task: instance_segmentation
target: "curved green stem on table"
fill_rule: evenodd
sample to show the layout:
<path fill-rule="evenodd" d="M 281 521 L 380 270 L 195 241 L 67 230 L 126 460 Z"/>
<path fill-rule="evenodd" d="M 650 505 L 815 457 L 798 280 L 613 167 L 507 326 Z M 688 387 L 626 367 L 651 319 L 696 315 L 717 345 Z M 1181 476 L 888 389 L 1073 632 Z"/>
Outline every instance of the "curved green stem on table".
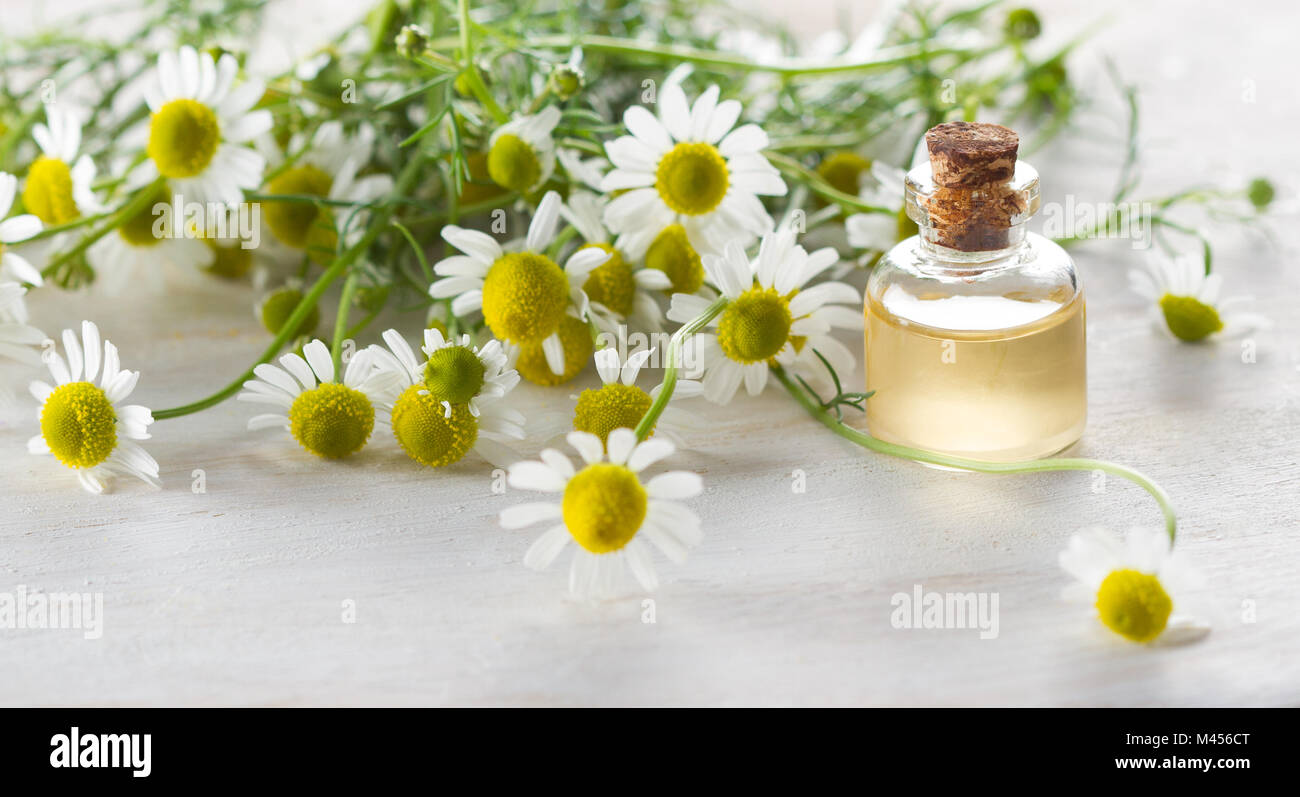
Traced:
<path fill-rule="evenodd" d="M 771 371 L 792 396 L 816 419 L 832 431 L 851 442 L 879 453 L 904 459 L 952 468 L 986 473 L 1005 474 L 1057 471 L 1102 471 L 1128 480 L 1143 488 L 1156 500 L 1163 514 L 1166 529 L 1172 544 L 1176 538 L 1177 518 L 1169 497 L 1160 486 L 1143 474 L 1129 467 L 1107 461 L 1084 458 L 1049 458 L 1014 462 L 996 463 L 950 456 L 886 442 L 850 426 L 834 416 L 799 387 L 780 366 L 774 366 Z"/>
<path fill-rule="evenodd" d="M 815 400 L 789 376 L 781 366 L 773 366 L 771 370 L 775 377 L 810 415 L 832 431 L 851 442 L 878 453 L 908 460 L 975 472 L 1006 474 L 1054 471 L 1100 471 L 1124 478 L 1143 488 L 1156 500 L 1164 517 L 1166 530 L 1172 543 L 1176 538 L 1177 518 L 1168 495 L 1160 486 L 1140 472 L 1126 466 L 1106 461 L 1084 458 L 1050 458 L 1015 462 L 997 463 L 956 457 L 885 442 L 848 425 L 833 415 L 825 405 Z M 688 337 L 703 328 L 726 308 L 728 299 L 720 296 L 700 314 L 675 332 L 670 340 L 665 357 L 663 383 L 659 393 L 637 426 L 635 431 L 639 442 L 648 437 L 671 397 L 676 385 L 682 347 Z"/>

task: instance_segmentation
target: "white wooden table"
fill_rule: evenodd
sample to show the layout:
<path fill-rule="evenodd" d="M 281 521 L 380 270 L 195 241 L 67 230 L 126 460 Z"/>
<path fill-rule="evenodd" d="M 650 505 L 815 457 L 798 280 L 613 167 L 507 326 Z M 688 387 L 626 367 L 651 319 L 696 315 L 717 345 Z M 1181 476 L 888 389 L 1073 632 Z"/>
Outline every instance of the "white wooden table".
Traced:
<path fill-rule="evenodd" d="M 1099 41 L 1143 87 L 1145 162 L 1151 192 L 1204 180 L 1222 183 L 1268 172 L 1278 181 L 1292 214 L 1272 219 L 1276 240 L 1218 231 L 1218 264 L 1238 292 L 1252 293 L 1277 326 L 1255 337 L 1256 363 L 1243 363 L 1238 344 L 1180 346 L 1154 334 L 1124 272 L 1138 260 L 1124 242 L 1096 243 L 1078 251 L 1090 295 L 1090 427 L 1077 453 L 1130 463 L 1165 484 L 1181 511 L 1180 545 L 1208 578 L 1197 607 L 1215 628 L 1205 640 L 1186 647 L 1146 648 L 1118 642 L 1058 595 L 1067 580 L 1055 562 L 1069 535 L 1083 527 L 1159 523 L 1158 510 L 1145 493 L 1113 477 L 1099 495 L 1087 473 L 1003 477 L 941 472 L 860 451 L 815 424 L 779 389 L 724 409 L 701 405 L 709 426 L 673 464 L 702 472 L 707 492 L 694 502 L 708 535 L 682 568 L 662 562 L 653 623 L 644 623 L 641 595 L 592 606 L 567 600 L 563 566 L 537 575 L 520 564 L 535 532 L 500 530 L 495 515 L 525 495 L 494 495 L 488 467 L 465 463 L 436 473 L 416 467 L 387 440 L 340 464 L 317 461 L 278 434 L 245 432 L 250 406 L 231 401 L 203 414 L 158 423 L 148 447 L 162 465 L 163 492 L 122 481 L 112 495 L 90 496 L 51 459 L 27 456 L 23 443 L 36 429 L 29 399 L 0 413 L 0 588 L 104 593 L 104 637 L 88 641 L 77 631 L 0 630 L 0 704 L 74 704 L 1275 704 L 1300 702 L 1300 539 L 1300 464 L 1300 282 L 1294 209 L 1300 157 L 1278 126 L 1298 117 L 1290 36 L 1300 19 L 1281 4 L 1247 3 L 1186 13 L 1173 1 L 1127 10 Z M 35 321 L 49 334 L 89 316 L 119 345 L 125 366 L 144 371 L 136 398 L 157 409 L 208 395 L 248 364 L 265 344 L 246 287 L 213 286 L 209 292 L 157 301 L 98 303 L 83 296 L 38 292 L 31 301 Z M 889 622 L 892 594 L 924 590 L 999 593 L 1000 635 L 984 641 L 972 630 L 895 630 Z M 1080 136 L 1036 157 L 1049 199 L 1107 195 L 1117 148 L 1087 140 L 1106 126 L 1094 117 Z M 567 403 L 568 390 L 524 389 L 522 409 Z M 1047 10 L 1051 26 L 1082 23 L 1078 12 Z M 5 367 L 6 384 L 24 383 L 36 373 Z M 195 469 L 206 472 L 206 494 L 190 491 Z M 806 471 L 806 493 L 791 491 L 794 470 Z M 1246 80 L 1255 80 L 1255 103 L 1241 101 Z M 355 623 L 343 622 L 345 600 L 355 604 Z"/>

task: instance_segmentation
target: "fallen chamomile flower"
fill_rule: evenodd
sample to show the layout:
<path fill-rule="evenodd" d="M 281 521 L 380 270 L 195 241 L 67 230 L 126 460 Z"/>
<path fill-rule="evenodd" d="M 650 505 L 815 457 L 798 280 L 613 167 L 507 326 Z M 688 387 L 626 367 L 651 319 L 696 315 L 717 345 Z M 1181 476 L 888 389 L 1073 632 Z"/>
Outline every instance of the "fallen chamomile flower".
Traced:
<path fill-rule="evenodd" d="M 1169 332 L 1181 341 L 1198 342 L 1208 338 L 1237 337 L 1271 325 L 1265 316 L 1235 309 L 1250 301 L 1250 297 L 1231 297 L 1221 300 L 1222 276 L 1217 273 L 1206 274 L 1202 261 L 1198 258 L 1184 255 L 1172 259 L 1155 255 L 1144 269 L 1130 270 L 1130 283 L 1134 291 L 1155 303 L 1155 315 Z"/>
<path fill-rule="evenodd" d="M 673 444 L 661 438 L 638 443 L 632 429 L 620 428 L 609 433 L 608 452 L 595 435 L 574 431 L 566 438 L 586 464 L 576 472 L 570 459 L 560 452 L 551 448 L 541 452 L 541 461 L 517 462 L 509 468 L 508 483 L 515 488 L 562 494 L 560 502 L 525 503 L 502 510 L 500 521 L 505 529 L 519 529 L 543 521 L 560 521 L 537 538 L 524 557 L 525 566 L 539 571 L 550 565 L 572 540 L 578 546 L 569 573 L 569 591 L 579 598 L 610 597 L 617 593 L 625 564 L 646 591 L 656 589 L 658 581 L 647 540 L 676 564 L 684 561 L 688 551 L 703 538 L 697 515 L 677 501 L 699 495 L 703 486 L 699 475 L 681 470 L 663 473 L 642 484 L 640 473 L 675 452 Z"/>
<path fill-rule="evenodd" d="M 480 348 L 472 346 L 469 335 L 462 335 L 459 340 L 447 340 L 437 328 L 425 329 L 422 351 L 427 358 L 421 363 L 402 336 L 391 328 L 382 335 L 389 348 L 371 347 L 379 373 L 389 375 L 390 392 L 381 405 L 390 412 L 392 430 L 397 441 L 410 458 L 432 468 L 456 463 L 472 450 L 494 465 L 507 465 L 518 458 L 505 441 L 524 438 L 523 415 L 499 402 L 518 384 L 519 376 L 509 365 L 509 359 L 501 344 L 493 339 Z"/>
<path fill-rule="evenodd" d="M 151 113 L 146 151 L 154 172 L 168 180 L 173 191 L 189 202 L 236 204 L 243 200 L 243 191 L 255 189 L 261 184 L 265 158 L 245 144 L 272 128 L 272 116 L 269 110 L 252 110 L 265 93 L 261 81 L 248 80 L 231 90 L 239 67 L 234 56 L 226 52 L 216 62 L 210 54 L 185 45 L 177 51 L 160 53 L 153 85 L 145 97 Z"/>
<path fill-rule="evenodd" d="M 542 197 L 521 250 L 507 251 L 487 234 L 453 225 L 444 226 L 441 237 L 464 253 L 441 260 L 433 270 L 442 278 L 433 282 L 428 293 L 435 299 L 453 298 L 452 312 L 460 317 L 481 309 L 486 324 L 498 340 L 522 347 L 539 346 L 552 373 L 566 374 L 566 350 L 559 331 L 567 315 L 585 323 L 589 301 L 582 287 L 591 271 L 611 258 L 609 253 L 597 248 L 580 249 L 569 256 L 563 269 L 544 252 L 554 240 L 560 216 L 561 199 L 553 190 Z"/>
<path fill-rule="evenodd" d="M 97 170 L 89 155 L 77 155 L 81 141 L 81 126 L 76 113 L 64 104 L 46 105 L 47 124 L 35 124 L 31 132 L 42 153 L 30 166 L 23 193 L 24 206 L 48 226 L 63 225 L 84 215 L 98 212 L 101 208 L 91 188 Z"/>
<path fill-rule="evenodd" d="M 660 91 L 657 118 L 643 107 L 634 104 L 624 112 L 624 123 L 630 133 L 606 144 L 606 152 L 614 167 L 602 180 L 602 191 L 626 191 L 608 204 L 604 221 L 613 232 L 630 237 L 626 247 L 633 252 L 644 251 L 662 229 L 680 223 L 696 252 L 719 251 L 726 240 L 736 236 L 756 237 L 773 229 L 773 222 L 758 196 L 783 196 L 788 189 L 777 171 L 761 153 L 768 145 L 768 135 L 755 123 L 733 128 L 743 109 L 737 100 L 718 101 L 719 89 L 712 85 L 689 107 L 680 85 L 671 82 Z"/>
<path fill-rule="evenodd" d="M 625 324 L 639 330 L 656 332 L 662 330 L 663 312 L 652 293 L 671 289 L 672 282 L 663 270 L 633 266 L 633 257 L 622 248 L 623 239 L 615 240 L 601 221 L 606 201 L 587 191 L 575 191 L 561 208 L 563 216 L 583 237 L 585 243 L 582 249 L 598 249 L 608 254 L 608 259 L 589 273 L 583 287 L 589 300 L 592 319 L 601 331 L 614 333 Z"/>
<path fill-rule="evenodd" d="M 1162 529 L 1132 529 L 1123 543 L 1104 529 L 1091 529 L 1073 536 L 1067 549 L 1058 556 L 1061 567 L 1078 581 L 1065 590 L 1066 599 L 1094 605 L 1099 620 L 1110 630 L 1131 641 L 1181 643 L 1201 638 L 1209 631 L 1208 626 L 1183 615 L 1175 614 L 1180 593 L 1198 583 L 1199 577 L 1185 562 L 1181 554 L 1173 552 L 1170 538 Z"/>
<path fill-rule="evenodd" d="M 664 384 L 657 385 L 648 392 L 636 385 L 637 376 L 654 352 L 653 348 L 630 354 L 625 361 L 621 361 L 617 350 L 612 347 L 596 352 L 594 359 L 597 372 L 603 385 L 599 388 L 583 390 L 576 398 L 572 427 L 577 431 L 595 434 L 604 444 L 613 430 L 619 428 L 635 428 L 662 390 Z M 678 379 L 671 400 L 685 399 L 701 395 L 703 391 L 702 384 L 694 380 Z M 664 408 L 659 422 L 668 426 L 685 425 L 693 416 L 687 411 L 670 406 Z"/>
<path fill-rule="evenodd" d="M 376 421 L 375 406 L 385 398 L 392 377 L 374 369 L 374 354 L 368 349 L 355 352 L 348 362 L 341 383 L 335 381 L 335 369 L 329 348 L 321 340 L 313 340 L 303 347 L 303 356 L 290 352 L 279 359 L 280 367 L 264 362 L 254 368 L 256 379 L 246 381 L 237 400 L 278 406 L 282 411 L 254 416 L 248 423 L 249 430 L 280 428 L 291 434 L 305 450 L 327 459 L 343 458 L 360 450 L 368 441 Z"/>
<path fill-rule="evenodd" d="M 33 454 L 51 454 L 62 464 L 75 470 L 82 486 L 91 493 L 102 493 L 110 476 L 119 474 L 135 476 L 154 486 L 159 486 L 159 468 L 157 462 L 134 441 L 149 439 L 148 426 L 153 423 L 152 412 L 144 406 L 123 404 L 137 385 L 140 373 L 121 369 L 116 347 L 107 340 L 101 341 L 99 330 L 93 322 L 83 320 L 81 343 L 72 330 L 64 330 L 62 337 L 67 361 L 53 348 L 43 355 L 56 384 L 52 387 L 43 381 L 32 381 L 29 390 L 41 406 L 38 415 L 41 433 L 28 440 L 28 451 Z"/>
<path fill-rule="evenodd" d="M 26 214 L 5 218 L 12 207 L 17 188 L 17 178 L 7 172 L 0 172 L 0 279 L 12 280 L 38 286 L 43 285 L 43 279 L 39 270 L 25 258 L 8 249 L 8 245 L 26 240 L 39 233 L 42 228 L 41 220 L 33 214 Z"/>
<path fill-rule="evenodd" d="M 703 395 L 714 403 L 727 404 L 743 382 L 749 395 L 758 395 L 766 385 L 770 365 L 801 366 L 815 360 L 814 350 L 820 352 L 840 374 L 850 372 L 856 363 L 850 350 L 830 335 L 832 328 L 862 329 L 861 297 L 856 289 L 845 283 L 831 281 L 804 288 L 809 281 L 833 265 L 839 257 L 833 248 L 826 247 L 810 254 L 794 243 L 794 232 L 786 230 L 764 236 L 757 258 L 751 262 L 735 240 L 726 246 L 722 257 L 706 255 L 703 262 L 710 279 L 729 301 L 722 313 L 708 325 L 717 332 L 698 332 L 697 367 L 690 372 L 693 377 L 702 373 Z M 711 303 L 702 297 L 674 294 L 667 318 L 684 324 L 701 315 Z"/>
<path fill-rule="evenodd" d="M 488 173 L 492 180 L 503 188 L 525 194 L 538 189 L 548 180 L 554 171 L 557 150 L 551 134 L 562 116 L 556 106 L 548 106 L 536 114 L 518 117 L 495 130 L 490 137 L 487 162 Z"/>

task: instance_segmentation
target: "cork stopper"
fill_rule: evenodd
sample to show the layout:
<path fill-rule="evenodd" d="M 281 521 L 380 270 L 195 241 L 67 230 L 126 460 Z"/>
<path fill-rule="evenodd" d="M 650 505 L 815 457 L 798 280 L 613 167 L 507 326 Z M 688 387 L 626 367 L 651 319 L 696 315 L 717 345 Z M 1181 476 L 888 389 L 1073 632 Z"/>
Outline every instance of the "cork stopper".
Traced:
<path fill-rule="evenodd" d="M 978 252 L 1005 249 L 1012 241 L 1010 231 L 1029 209 L 1025 189 L 1016 183 L 1019 136 L 1013 131 L 1000 125 L 957 121 L 938 125 L 927 132 L 925 138 L 930 157 L 928 190 L 917 197 L 917 203 L 927 218 L 931 241 L 938 245 L 964 252 Z"/>
<path fill-rule="evenodd" d="M 1005 127 L 993 124 L 957 121 L 936 125 L 925 134 L 935 185 L 943 188 L 970 189 L 1009 181 L 1014 173 L 1019 143 L 1018 134 Z"/>

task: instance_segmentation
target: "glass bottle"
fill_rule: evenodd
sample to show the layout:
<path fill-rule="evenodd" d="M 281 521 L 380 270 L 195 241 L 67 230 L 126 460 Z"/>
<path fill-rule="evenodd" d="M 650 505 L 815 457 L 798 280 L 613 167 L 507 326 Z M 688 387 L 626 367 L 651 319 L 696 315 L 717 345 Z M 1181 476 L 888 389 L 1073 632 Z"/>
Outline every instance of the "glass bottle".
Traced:
<path fill-rule="evenodd" d="M 1084 295 L 1074 263 L 1059 245 L 1024 228 L 1040 205 L 1038 175 L 1032 167 L 1017 160 L 1018 136 L 1001 126 L 958 122 L 941 125 L 926 133 L 931 162 L 911 170 L 906 179 L 906 212 L 918 225 L 920 233 L 898 244 L 877 263 L 867 285 L 865 308 L 866 389 L 876 392 L 866 403 L 869 432 L 882 440 L 951 455 L 991 461 L 1010 461 L 1043 457 L 1064 449 L 1081 438 L 1086 422 L 1086 356 Z"/>

